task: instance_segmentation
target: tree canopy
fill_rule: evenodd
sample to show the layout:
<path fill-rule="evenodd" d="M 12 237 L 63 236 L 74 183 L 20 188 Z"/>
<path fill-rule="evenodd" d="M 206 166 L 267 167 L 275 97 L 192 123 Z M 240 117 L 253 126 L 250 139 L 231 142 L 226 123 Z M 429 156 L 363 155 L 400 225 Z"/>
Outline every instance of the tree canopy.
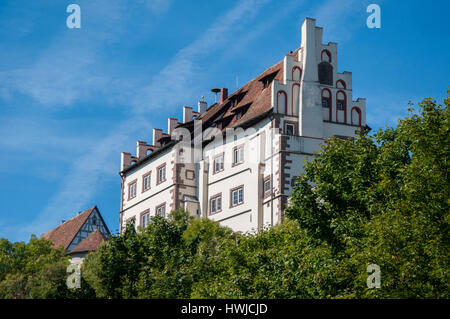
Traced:
<path fill-rule="evenodd" d="M 450 190 L 449 171 L 450 123 L 449 110 L 450 96 L 441 105 L 431 99 L 424 100 L 393 128 L 387 127 L 373 134 L 363 132 L 355 139 L 332 138 L 324 145 L 322 150 L 304 166 L 304 174 L 298 178 L 286 210 L 287 219 L 284 223 L 252 233 L 240 234 L 209 219 L 195 219 L 182 210 L 172 212 L 167 219 L 157 216 L 151 217 L 147 227 L 136 230 L 133 224 L 127 226 L 124 232 L 101 244 L 98 250 L 87 255 L 82 266 L 82 288 L 76 291 L 65 288 L 67 260 L 63 251 L 50 248 L 50 242 L 32 237 L 29 243 L 11 243 L 5 239 L 0 239 L 0 298 L 363 298 L 449 298 L 449 220 Z M 367 288 L 367 267 L 372 264 L 379 265 L 381 273 L 381 288 Z"/>

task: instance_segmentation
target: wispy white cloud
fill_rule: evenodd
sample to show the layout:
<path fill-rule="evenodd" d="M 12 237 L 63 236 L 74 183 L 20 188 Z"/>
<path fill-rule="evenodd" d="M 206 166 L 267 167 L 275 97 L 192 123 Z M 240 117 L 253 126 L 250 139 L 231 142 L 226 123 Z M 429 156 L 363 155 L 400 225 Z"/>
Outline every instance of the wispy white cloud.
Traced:
<path fill-rule="evenodd" d="M 192 80 L 201 69 L 198 60 L 205 56 L 217 53 L 221 48 L 225 47 L 237 32 L 243 29 L 255 16 L 261 8 L 271 0 L 244 0 L 239 3 L 233 8 L 220 17 L 197 39 L 187 46 L 180 50 L 164 69 L 153 78 L 150 85 L 137 91 L 132 101 L 135 113 L 143 113 L 167 106 L 167 93 L 172 92 L 170 99 L 172 104 L 181 103 L 191 98 L 192 86 Z"/>
<path fill-rule="evenodd" d="M 7 71 L 0 72 L 0 98 L 9 99 L 18 93 L 30 97 L 45 107 L 58 108 L 72 106 L 74 102 L 98 97 L 108 92 L 122 92 L 121 88 L 128 86 L 123 82 L 117 81 L 113 75 L 108 71 L 109 66 L 101 60 L 105 48 L 121 38 L 128 29 L 127 25 L 134 23 L 135 17 L 130 16 L 130 12 L 142 12 L 140 19 L 146 21 L 143 25 L 148 27 L 151 15 L 163 15 L 169 8 L 172 1 L 150 0 L 143 0 L 131 3 L 124 0 L 107 0 L 85 1 L 81 0 L 79 3 L 82 11 L 82 28 L 78 30 L 71 30 L 63 28 L 54 38 L 53 42 L 41 52 L 36 53 L 35 58 L 27 65 L 21 65 Z M 145 10 L 133 10 L 141 7 Z M 112 87 L 116 87 L 116 90 L 108 90 Z M 25 22 L 32 19 L 24 18 Z"/>
<path fill-rule="evenodd" d="M 168 100 L 173 104 L 184 101 L 189 98 L 192 90 L 192 80 L 200 67 L 197 62 L 199 58 L 216 53 L 218 48 L 225 45 L 242 28 L 243 24 L 238 22 L 242 19 L 248 23 L 268 0 L 244 0 L 220 17 L 193 42 L 179 51 L 166 67 L 153 77 L 148 86 L 131 89 L 129 97 L 137 93 L 137 98 L 131 100 L 132 111 L 135 115 L 118 124 L 109 134 L 95 142 L 89 150 L 74 162 L 61 185 L 48 204 L 39 214 L 33 222 L 6 230 L 8 232 L 14 232 L 23 237 L 30 233 L 35 233 L 39 234 L 53 227 L 60 220 L 72 216 L 74 211 L 85 209 L 86 205 L 100 189 L 102 184 L 101 180 L 112 176 L 116 177 L 116 173 L 119 169 L 118 165 L 120 151 L 127 149 L 142 131 L 151 128 L 150 124 L 143 116 L 163 107 Z"/>
<path fill-rule="evenodd" d="M 137 130 L 144 130 L 149 128 L 150 123 L 143 119 L 135 117 L 123 122 L 115 128 L 114 132 L 94 143 L 87 149 L 83 155 L 74 161 L 70 170 L 65 176 L 57 192 L 33 222 L 17 227 L 7 227 L 6 232 L 15 230 L 16 236 L 26 237 L 33 233 L 39 235 L 47 230 L 53 228 L 61 220 L 66 220 L 74 216 L 74 212 L 85 210 L 87 204 L 100 189 L 100 185 L 108 179 L 116 178 L 119 167 L 118 154 L 133 138 L 130 131 L 131 126 Z"/>

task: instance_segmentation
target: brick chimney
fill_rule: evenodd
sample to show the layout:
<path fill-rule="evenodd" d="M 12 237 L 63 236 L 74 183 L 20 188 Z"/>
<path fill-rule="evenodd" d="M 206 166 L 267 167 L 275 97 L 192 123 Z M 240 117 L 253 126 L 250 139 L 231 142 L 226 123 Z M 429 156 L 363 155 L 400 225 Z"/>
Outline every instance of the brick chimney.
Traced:
<path fill-rule="evenodd" d="M 226 88 L 222 88 L 220 92 L 220 103 L 224 103 L 222 102 L 225 101 L 227 99 L 228 95 L 228 89 Z"/>

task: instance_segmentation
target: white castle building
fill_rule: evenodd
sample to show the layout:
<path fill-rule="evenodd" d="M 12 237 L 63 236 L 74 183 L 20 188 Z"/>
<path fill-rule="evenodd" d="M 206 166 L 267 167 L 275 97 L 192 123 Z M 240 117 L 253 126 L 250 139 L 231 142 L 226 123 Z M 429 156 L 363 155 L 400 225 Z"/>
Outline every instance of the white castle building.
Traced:
<path fill-rule="evenodd" d="M 301 174 L 304 162 L 319 149 L 324 141 L 334 135 L 343 138 L 354 137 L 362 127 L 366 127 L 366 99 L 359 98 L 354 101 L 352 97 L 352 74 L 348 72 L 338 73 L 337 43 L 322 44 L 322 27 L 315 27 L 315 20 L 307 17 L 301 26 L 301 47 L 289 53 L 280 61 L 230 95 L 225 87 L 220 90 L 220 100 L 209 107 L 203 99 L 198 102 L 198 111 L 184 105 L 182 122 L 169 117 L 167 133 L 160 129 L 153 129 L 153 144 L 138 141 L 136 156 L 126 153 L 121 154 L 121 189 L 120 232 L 134 218 L 136 227 L 147 225 L 150 216 L 159 215 L 166 216 L 170 211 L 183 208 L 195 216 L 210 218 L 237 231 L 257 230 L 266 225 L 273 225 L 282 222 L 288 197 L 292 191 L 294 178 Z"/>

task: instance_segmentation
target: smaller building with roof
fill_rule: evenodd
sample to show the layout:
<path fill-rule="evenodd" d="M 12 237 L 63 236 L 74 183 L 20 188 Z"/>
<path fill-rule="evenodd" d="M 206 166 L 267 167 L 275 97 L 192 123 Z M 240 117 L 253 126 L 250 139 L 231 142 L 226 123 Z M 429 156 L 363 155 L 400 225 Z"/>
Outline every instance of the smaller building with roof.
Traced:
<path fill-rule="evenodd" d="M 96 205 L 80 213 L 76 216 L 62 223 L 53 229 L 41 235 L 41 238 L 47 239 L 53 243 L 52 248 L 58 248 L 62 247 L 70 257 L 72 263 L 81 263 L 87 253 L 96 250 L 102 242 L 107 240 L 111 236 L 110 232 L 99 211 Z"/>

